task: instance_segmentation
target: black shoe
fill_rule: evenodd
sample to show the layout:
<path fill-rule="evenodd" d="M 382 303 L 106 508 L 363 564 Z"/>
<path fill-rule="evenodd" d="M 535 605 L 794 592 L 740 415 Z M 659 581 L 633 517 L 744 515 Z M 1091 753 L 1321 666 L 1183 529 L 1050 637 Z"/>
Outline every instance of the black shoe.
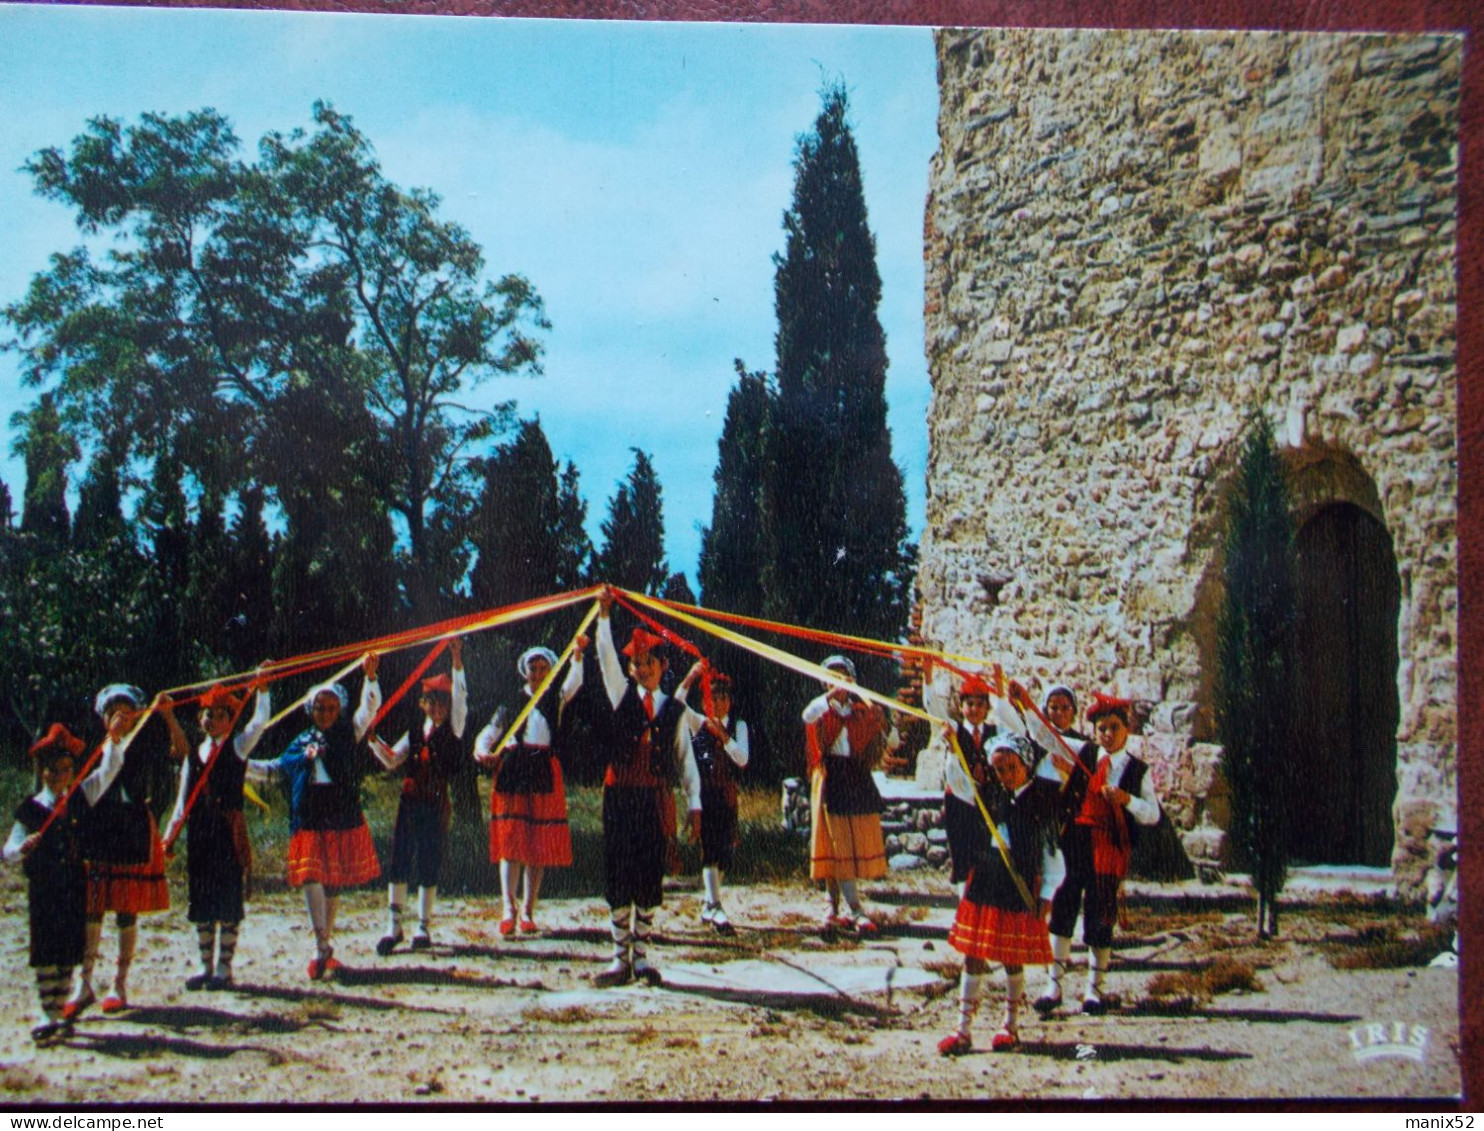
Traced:
<path fill-rule="evenodd" d="M 419 933 L 414 935 L 410 945 L 412 950 L 426 950 L 431 948 L 433 944 L 431 938 L 428 934 Z"/>
<path fill-rule="evenodd" d="M 187 978 L 184 984 L 187 991 L 195 992 L 207 989 L 212 979 L 210 974 L 202 972 L 191 976 Z"/>
<path fill-rule="evenodd" d="M 1086 995 L 1082 1003 L 1081 1013 L 1094 1016 L 1105 1014 L 1107 1006 L 1102 997 L 1095 993 Z"/>
<path fill-rule="evenodd" d="M 616 960 L 607 967 L 592 977 L 593 986 L 604 988 L 627 984 L 631 979 L 632 973 L 628 964 L 620 960 Z"/>
<path fill-rule="evenodd" d="M 663 981 L 661 972 L 655 967 L 649 964 L 647 960 L 642 959 L 635 962 L 632 973 L 634 981 L 642 981 L 652 987 L 661 985 Z"/>
<path fill-rule="evenodd" d="M 229 973 L 224 975 L 214 975 L 207 983 L 206 990 L 213 992 L 219 992 L 231 989 L 234 985 L 234 977 Z"/>
<path fill-rule="evenodd" d="M 1059 991 L 1055 996 L 1044 994 L 1033 1003 L 1034 1010 L 1044 1018 L 1050 1014 L 1062 1004 L 1062 997 Z"/>
<path fill-rule="evenodd" d="M 377 943 L 375 949 L 378 956 L 385 957 L 391 954 L 397 945 L 401 943 L 404 937 L 403 933 L 399 930 L 381 938 Z"/>

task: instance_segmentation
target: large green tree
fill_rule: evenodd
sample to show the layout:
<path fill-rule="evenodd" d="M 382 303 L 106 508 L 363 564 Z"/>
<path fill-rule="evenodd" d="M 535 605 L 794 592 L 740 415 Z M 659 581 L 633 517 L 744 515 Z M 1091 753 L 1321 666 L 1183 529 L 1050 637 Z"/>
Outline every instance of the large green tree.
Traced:
<path fill-rule="evenodd" d="M 592 548 L 581 526 L 586 507 L 576 495 L 576 471 L 569 462 L 566 475 L 559 475 L 559 467 L 538 418 L 521 422 L 514 439 L 499 445 L 484 465 L 484 488 L 469 531 L 469 540 L 478 554 L 470 578 L 471 595 L 478 608 L 490 608 L 577 587 Z"/>
<path fill-rule="evenodd" d="M 594 569 L 596 580 L 650 595 L 660 595 L 669 577 L 669 569 L 665 558 L 662 490 L 650 456 L 635 447 L 633 467 L 610 501 L 608 516 L 600 526 L 605 542 L 595 557 Z"/>
<path fill-rule="evenodd" d="M 907 536 L 902 475 L 892 458 L 885 399 L 886 347 L 878 315 L 881 287 L 844 86 L 836 84 L 822 91 L 823 106 L 812 131 L 798 141 L 792 205 L 784 217 L 785 249 L 775 257 L 776 392 L 763 467 L 762 514 L 768 556 L 763 568 L 765 603 L 774 619 L 874 638 L 897 640 L 905 630 L 910 599 L 912 555 Z"/>
<path fill-rule="evenodd" d="M 132 456 L 172 451 L 191 480 L 221 495 L 253 481 L 267 486 L 287 519 L 289 540 L 282 568 L 290 618 L 324 611 L 303 592 L 316 576 L 333 574 L 386 543 L 380 530 L 334 545 L 335 533 L 397 522 L 406 545 L 400 576 L 400 602 L 420 613 L 464 576 L 462 543 L 449 535 L 472 504 L 474 479 L 469 457 L 504 417 L 463 411 L 458 398 L 487 375 L 539 372 L 536 332 L 546 327 L 540 298 L 519 274 L 487 279 L 480 249 L 459 225 L 439 218 L 440 199 L 424 189 L 405 191 L 384 178 L 368 140 L 331 106 L 315 104 L 313 132 L 270 133 L 261 141 L 256 162 L 244 162 L 228 120 L 211 109 L 176 117 L 148 113 L 129 128 L 110 118 L 96 118 L 68 149 L 43 149 L 25 164 L 39 194 L 70 207 L 91 244 L 57 255 L 5 315 L 17 329 L 29 381 L 54 386 L 59 405 L 83 440 L 123 437 Z M 354 574 L 338 583 L 353 590 L 363 578 Z M 355 619 L 372 615 L 364 600 Z"/>
<path fill-rule="evenodd" d="M 1296 620 L 1296 565 L 1291 500 L 1284 469 L 1266 418 L 1255 417 L 1229 497 L 1223 568 L 1224 594 L 1218 617 L 1218 672 L 1215 689 L 1217 730 L 1225 750 L 1225 771 L 1232 793 L 1234 847 L 1238 860 L 1249 865 L 1258 898 L 1259 934 L 1266 938 L 1278 931 L 1278 895 L 1286 880 L 1289 817 L 1299 755 L 1292 736 L 1295 707 L 1291 682 L 1294 665 L 1294 627 Z"/>

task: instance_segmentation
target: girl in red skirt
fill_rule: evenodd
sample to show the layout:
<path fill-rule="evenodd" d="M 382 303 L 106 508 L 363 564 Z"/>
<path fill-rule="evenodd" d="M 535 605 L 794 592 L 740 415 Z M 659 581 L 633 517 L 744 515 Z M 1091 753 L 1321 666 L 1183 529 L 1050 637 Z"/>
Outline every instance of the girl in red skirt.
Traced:
<path fill-rule="evenodd" d="M 275 760 L 248 762 L 248 777 L 255 782 L 280 781 L 289 789 L 291 839 L 288 856 L 288 883 L 304 889 L 306 905 L 316 944 L 315 956 L 308 965 L 308 976 L 314 981 L 333 973 L 341 965 L 334 959 L 332 943 L 339 890 L 368 882 L 380 876 L 380 867 L 359 801 L 359 786 L 368 762 L 359 744 L 381 704 L 377 676 L 379 657 L 369 653 L 363 662 L 364 683 L 359 707 L 352 722 L 346 716 L 349 694 L 338 682 L 315 687 L 305 704 L 313 723 Z"/>
<path fill-rule="evenodd" d="M 137 687 L 113 683 L 98 693 L 94 706 L 107 731 L 99 767 L 108 784 L 95 803 L 84 829 L 84 851 L 89 861 L 85 944 L 78 983 L 64 1010 L 64 1017 L 71 1022 L 96 1000 L 91 979 L 100 948 L 105 914 L 115 912 L 119 936 L 118 960 L 112 988 L 100 1004 L 104 1013 L 115 1014 L 128 1008 L 127 981 L 138 941 L 138 914 L 169 910 L 163 845 L 148 797 L 152 752 L 148 745 L 131 744 L 126 758 L 123 744 L 145 707 L 144 693 Z M 168 729 L 170 756 L 179 763 L 188 753 L 188 741 L 175 718 L 170 700 L 160 697 L 155 704 Z"/>
<path fill-rule="evenodd" d="M 1045 917 L 1064 870 L 1056 842 L 1059 788 L 1047 779 L 1032 776 L 1036 751 L 1022 735 L 1002 735 L 991 740 L 990 763 L 1001 790 L 989 810 L 1000 834 L 997 842 L 981 849 L 971 866 L 964 896 L 947 941 L 966 956 L 960 987 L 958 1027 L 937 1045 L 942 1056 L 960 1055 L 973 1049 L 970 1030 L 978 1005 L 982 981 L 990 962 L 1002 963 L 1006 973 L 1006 1008 L 1004 1025 L 991 1042 L 995 1052 L 1011 1049 L 1019 1044 L 1018 1021 L 1024 990 L 1024 965 L 1048 965 L 1052 959 Z M 998 847 L 1001 841 L 1008 846 L 1009 864 Z M 1027 894 L 1034 907 L 1027 907 Z"/>
<path fill-rule="evenodd" d="M 539 707 L 532 709 L 516 733 L 510 734 L 498 751 L 495 747 L 509 722 L 519 714 L 520 707 L 502 708 L 476 738 L 475 757 L 481 764 L 494 766 L 494 781 L 491 795 L 490 858 L 499 865 L 503 912 L 499 930 L 502 936 L 512 935 L 518 923 L 523 935 L 537 932 L 534 912 L 545 867 L 571 865 L 572 851 L 562 770 L 553 743 L 555 730 Z M 518 670 L 525 683 L 523 695 L 532 697 L 559 659 L 548 647 L 529 648 L 519 657 Z M 583 685 L 582 652 L 588 641 L 581 636 L 561 689 L 556 719 Z M 524 889 L 518 909 L 515 898 L 524 872 Z"/>

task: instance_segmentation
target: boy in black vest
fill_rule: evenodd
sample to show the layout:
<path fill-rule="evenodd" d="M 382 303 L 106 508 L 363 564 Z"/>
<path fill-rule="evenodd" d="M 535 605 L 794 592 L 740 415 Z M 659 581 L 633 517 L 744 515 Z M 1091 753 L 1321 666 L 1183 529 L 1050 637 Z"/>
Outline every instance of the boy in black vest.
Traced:
<path fill-rule="evenodd" d="M 711 715 L 687 709 L 686 717 L 701 783 L 701 827 L 702 873 L 705 896 L 700 920 L 725 936 L 736 933 L 721 903 L 721 873 L 732 866 L 738 831 L 738 773 L 749 763 L 750 749 L 747 723 L 732 716 L 732 680 L 722 673 L 711 673 Z M 700 661 L 689 672 L 675 696 L 684 704 L 691 684 L 703 669 Z"/>
<path fill-rule="evenodd" d="M 1139 826 L 1154 826 L 1160 818 L 1160 805 L 1146 763 L 1132 756 L 1126 747 L 1131 735 L 1132 703 L 1098 692 L 1087 716 L 1094 729 L 1100 749 L 1080 804 L 1063 835 L 1068 875 L 1054 899 L 1050 926 L 1054 953 L 1064 965 L 1071 951 L 1071 936 L 1080 906 L 1083 918 L 1083 940 L 1089 951 L 1088 975 L 1082 1010 L 1090 1015 L 1104 1012 L 1103 981 L 1109 965 L 1119 889 L 1127 872 Z M 1060 1004 L 1059 982 L 1037 1001 L 1037 1009 L 1046 1014 Z"/>
<path fill-rule="evenodd" d="M 20 862 L 27 877 L 30 938 L 30 964 L 34 970 L 42 1012 L 41 1023 L 30 1031 L 36 1044 L 50 1044 L 71 1034 L 71 1020 L 64 1017 L 64 1002 L 75 968 L 83 959 L 87 921 L 86 865 L 82 853 L 80 830 L 90 804 L 106 787 L 106 770 L 101 766 L 72 796 L 63 814 L 53 819 L 53 813 L 71 785 L 86 746 L 59 723 L 30 748 L 43 788 L 17 807 L 13 829 L 2 853 L 6 863 Z"/>
<path fill-rule="evenodd" d="M 601 596 L 597 636 L 599 664 L 613 715 L 608 767 L 604 778 L 603 827 L 605 858 L 605 897 L 611 912 L 613 960 L 593 981 L 607 987 L 639 978 L 654 986 L 661 981 L 661 973 L 646 960 L 655 909 L 662 902 L 662 879 L 674 854 L 675 826 L 674 785 L 684 784 L 692 836 L 699 838 L 701 819 L 700 785 L 688 728 L 683 725 L 684 706 L 659 688 L 668 663 L 662 639 L 636 627 L 622 654 L 630 660 L 626 679 L 613 638 L 610 615 L 614 597 L 607 591 Z"/>
<path fill-rule="evenodd" d="M 419 704 L 424 716 L 417 752 L 413 752 L 410 733 L 391 748 L 374 735 L 368 746 L 389 772 L 403 767 L 403 782 L 394 831 L 392 857 L 389 869 L 389 927 L 376 946 L 377 955 L 387 957 L 402 940 L 401 917 L 411 882 L 419 884 L 418 923 L 411 944 L 414 950 L 432 946 L 430 927 L 449 823 L 449 782 L 458 771 L 465 757 L 462 740 L 467 718 L 467 687 L 462 658 L 462 641 L 457 636 L 451 640 L 452 676 L 442 675 L 422 680 Z"/>

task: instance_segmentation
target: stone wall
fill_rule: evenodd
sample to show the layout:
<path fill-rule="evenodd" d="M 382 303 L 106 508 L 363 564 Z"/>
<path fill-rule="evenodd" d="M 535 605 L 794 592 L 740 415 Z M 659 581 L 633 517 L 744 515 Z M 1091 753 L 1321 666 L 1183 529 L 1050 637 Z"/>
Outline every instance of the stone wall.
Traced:
<path fill-rule="evenodd" d="M 1006 30 L 946 30 L 937 33 L 941 110 L 925 228 L 926 344 L 932 381 L 927 519 L 919 581 L 925 640 L 952 653 L 991 657 L 1034 684 L 1063 679 L 1083 692 L 1110 688 L 1148 703 L 1145 749 L 1190 856 L 1206 869 L 1225 862 L 1227 807 L 1212 719 L 1213 645 L 1224 493 L 1253 411 L 1266 413 L 1287 453 L 1305 514 L 1341 500 L 1365 508 L 1390 532 L 1400 583 L 1395 871 L 1402 887 L 1416 886 L 1426 865 L 1426 830 L 1455 807 L 1456 678 L 1455 224 L 1460 40 L 1454 37 Z M 940 673 L 927 691 L 941 708 L 947 685 Z M 925 755 L 919 780 L 936 772 Z"/>

